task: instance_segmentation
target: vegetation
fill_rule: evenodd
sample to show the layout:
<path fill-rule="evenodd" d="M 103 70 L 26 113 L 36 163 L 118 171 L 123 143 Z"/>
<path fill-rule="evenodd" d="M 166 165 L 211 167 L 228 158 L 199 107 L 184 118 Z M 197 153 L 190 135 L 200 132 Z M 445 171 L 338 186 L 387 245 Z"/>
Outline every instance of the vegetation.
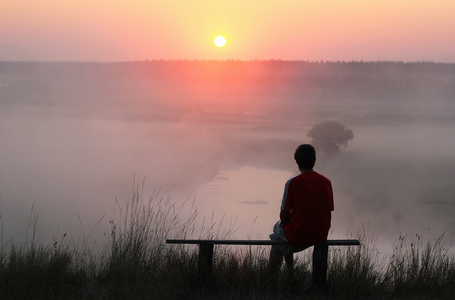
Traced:
<path fill-rule="evenodd" d="M 331 247 L 329 255 L 328 286 L 324 293 L 311 291 L 311 251 L 304 252 L 296 261 L 295 274 L 297 281 L 289 281 L 289 275 L 284 268 L 278 283 L 272 287 L 267 279 L 268 247 L 218 246 L 215 252 L 212 282 L 199 282 L 197 270 L 197 247 L 165 244 L 165 237 L 182 238 L 199 234 L 203 237 L 228 238 L 234 230 L 232 224 L 226 229 L 211 220 L 200 228 L 196 228 L 197 211 L 194 207 L 184 223 L 178 218 L 180 209 L 168 200 L 159 199 L 158 192 L 144 202 L 140 193 L 135 191 L 130 202 L 124 207 L 118 204 L 119 216 L 110 222 L 111 229 L 104 246 L 92 248 L 86 242 L 81 246 L 65 238 L 51 246 L 40 246 L 34 239 L 20 247 L 12 243 L 2 247 L 0 254 L 0 299 L 7 299 L 300 299 L 304 296 L 310 299 L 383 299 L 387 298 L 422 299 L 429 298 L 450 299 L 455 292 L 455 255 L 442 243 L 442 237 L 426 242 L 418 235 L 412 238 L 401 236 L 392 254 L 383 255 L 377 251 L 372 240 L 364 234 L 360 236 L 362 247 Z"/>
<path fill-rule="evenodd" d="M 341 153 L 340 147 L 343 146 L 346 148 L 349 140 L 353 139 L 354 135 L 351 129 L 345 127 L 345 125 L 335 121 L 328 121 L 315 125 L 307 134 L 308 137 L 312 138 L 312 143 L 318 151 L 316 152 L 321 152 L 330 157 L 337 154 Z"/>

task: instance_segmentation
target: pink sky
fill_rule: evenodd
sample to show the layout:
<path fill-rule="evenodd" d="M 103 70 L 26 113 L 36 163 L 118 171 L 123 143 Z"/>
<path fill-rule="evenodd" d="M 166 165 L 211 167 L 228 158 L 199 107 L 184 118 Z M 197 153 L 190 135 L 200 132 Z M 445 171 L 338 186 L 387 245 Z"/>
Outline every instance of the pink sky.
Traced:
<path fill-rule="evenodd" d="M 103 0 L 1 0 L 0 5 L 0 60 L 85 61 L 120 61 L 164 59 L 243 59 L 324 60 L 383 60 L 455 62 L 455 0 L 370 0 L 286 0 L 282 1 L 270 0 L 118 0 L 111 1 Z M 214 47 L 213 40 L 218 34 L 227 38 L 227 45 L 222 48 Z"/>

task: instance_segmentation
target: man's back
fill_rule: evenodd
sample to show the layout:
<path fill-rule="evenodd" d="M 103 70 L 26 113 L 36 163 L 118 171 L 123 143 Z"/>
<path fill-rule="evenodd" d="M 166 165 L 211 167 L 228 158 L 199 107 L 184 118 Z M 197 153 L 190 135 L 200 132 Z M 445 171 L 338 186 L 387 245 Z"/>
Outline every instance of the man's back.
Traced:
<path fill-rule="evenodd" d="M 328 232 L 330 227 L 331 217 L 331 213 L 334 209 L 332 188 L 330 180 L 314 171 L 306 171 L 301 174 L 289 180 L 286 185 L 285 193 L 283 197 L 283 202 L 285 202 L 285 210 L 290 213 L 290 219 L 285 228 L 285 233 L 286 237 L 292 244 L 302 246 L 311 245 L 327 239 Z"/>

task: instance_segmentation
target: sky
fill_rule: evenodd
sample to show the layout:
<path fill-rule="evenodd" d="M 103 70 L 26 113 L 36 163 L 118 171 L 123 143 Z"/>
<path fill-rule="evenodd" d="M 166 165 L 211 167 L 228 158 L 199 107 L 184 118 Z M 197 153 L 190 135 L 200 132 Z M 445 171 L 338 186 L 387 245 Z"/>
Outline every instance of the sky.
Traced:
<path fill-rule="evenodd" d="M 30 61 L 120 61 L 184 59 L 259 60 L 274 59 L 289 60 L 360 61 L 418 61 L 455 62 L 455 0 L 370 0 L 291 0 L 280 1 L 272 0 L 110 0 L 37 0 L 33 1 L 17 0 L 1 0 L 0 5 L 0 60 Z M 227 43 L 223 48 L 217 48 L 212 41 L 219 35 L 225 36 Z"/>

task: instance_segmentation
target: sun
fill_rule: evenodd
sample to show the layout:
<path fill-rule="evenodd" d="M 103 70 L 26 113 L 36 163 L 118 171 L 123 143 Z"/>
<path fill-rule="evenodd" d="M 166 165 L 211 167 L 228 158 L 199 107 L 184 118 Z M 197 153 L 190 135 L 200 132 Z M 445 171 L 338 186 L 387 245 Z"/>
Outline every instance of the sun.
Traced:
<path fill-rule="evenodd" d="M 226 43 L 226 39 L 222 36 L 217 36 L 214 40 L 214 44 L 218 47 L 223 47 Z"/>

